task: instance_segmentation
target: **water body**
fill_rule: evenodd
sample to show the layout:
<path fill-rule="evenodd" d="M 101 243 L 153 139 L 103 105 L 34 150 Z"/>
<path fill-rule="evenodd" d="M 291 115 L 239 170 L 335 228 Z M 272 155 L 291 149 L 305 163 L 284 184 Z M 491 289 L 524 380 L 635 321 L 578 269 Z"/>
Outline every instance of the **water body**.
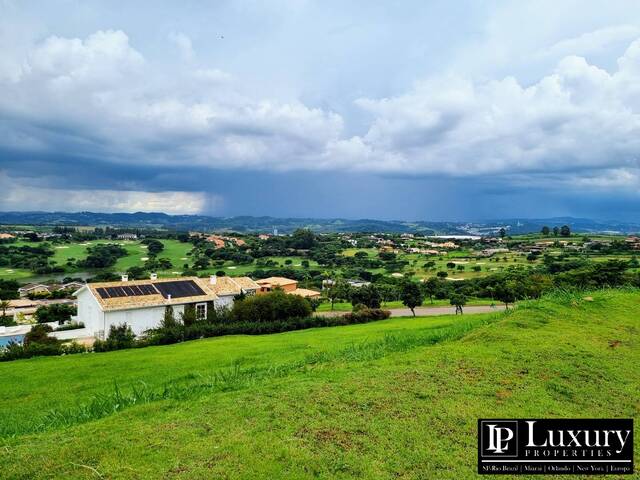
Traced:
<path fill-rule="evenodd" d="M 453 239 L 466 240 L 478 240 L 482 238 L 480 236 L 472 235 L 434 235 L 436 236 L 430 236 L 429 238 Z"/>
<path fill-rule="evenodd" d="M 23 340 L 25 335 L 20 334 L 22 335 L 18 335 L 4 336 L 0 337 L 0 347 L 2 347 L 6 346 L 10 343 L 13 342 L 21 344 Z"/>

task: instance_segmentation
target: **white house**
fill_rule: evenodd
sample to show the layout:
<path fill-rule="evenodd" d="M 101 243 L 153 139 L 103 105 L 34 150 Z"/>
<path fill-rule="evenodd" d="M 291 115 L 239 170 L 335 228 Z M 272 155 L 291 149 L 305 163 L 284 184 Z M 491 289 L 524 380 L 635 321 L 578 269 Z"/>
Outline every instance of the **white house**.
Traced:
<path fill-rule="evenodd" d="M 87 284 L 74 293 L 78 302 L 78 312 L 73 321 L 83 322 L 87 330 L 96 338 L 103 339 L 108 334 L 110 326 L 125 323 L 131 326 L 134 333 L 138 335 L 151 328 L 158 327 L 164 316 L 166 307 L 171 306 L 177 319 L 187 306 L 193 306 L 198 319 L 206 318 L 208 308 L 230 307 L 233 303 L 234 296 L 241 294 L 254 295 L 261 287 L 248 277 L 220 277 L 212 276 L 207 279 L 195 277 L 187 277 L 164 279 L 159 279 L 153 274 L 149 280 L 128 281 L 127 275 L 122 277 L 122 281 Z"/>

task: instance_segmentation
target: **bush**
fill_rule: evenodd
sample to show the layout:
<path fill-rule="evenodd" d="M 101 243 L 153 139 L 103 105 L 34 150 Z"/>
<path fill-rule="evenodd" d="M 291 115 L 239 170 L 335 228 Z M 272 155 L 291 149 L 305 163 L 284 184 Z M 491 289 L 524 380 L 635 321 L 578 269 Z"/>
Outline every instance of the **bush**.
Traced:
<path fill-rule="evenodd" d="M 62 344 L 57 338 L 47 336 L 53 330 L 49 325 L 41 324 L 36 324 L 32 328 L 26 335 L 22 344 L 12 342 L 1 351 L 0 357 L 0 361 L 6 361 L 29 358 L 37 356 L 53 356 L 66 354 L 86 352 L 86 347 L 75 343 L 68 344 Z"/>
<path fill-rule="evenodd" d="M 55 331 L 65 331 L 78 329 L 85 328 L 85 324 L 82 322 L 70 322 L 72 323 L 65 324 L 60 326 L 55 329 Z"/>
<path fill-rule="evenodd" d="M 341 316 L 332 316 L 292 318 L 267 322 L 248 321 L 221 323 L 197 322 L 188 326 L 181 326 L 168 329 L 158 329 L 148 332 L 147 345 L 164 345 L 187 340 L 192 340 L 210 337 L 238 334 L 253 335 L 277 333 L 310 328 L 337 326 L 364 323 L 389 318 L 390 312 L 386 310 L 365 308 L 356 313 L 351 313 Z"/>
<path fill-rule="evenodd" d="M 130 326 L 125 323 L 116 326 L 111 324 L 109 331 L 109 334 L 106 340 L 96 340 L 93 346 L 94 351 L 101 352 L 131 348 L 135 346 L 135 335 L 132 331 Z"/>
<path fill-rule="evenodd" d="M 54 356 L 62 354 L 62 346 L 58 342 L 54 343 L 47 343 L 43 344 L 39 343 L 30 343 L 28 346 L 22 343 L 22 345 L 12 342 L 5 348 L 0 357 L 0 361 L 6 361 L 30 358 L 36 356 Z"/>
<path fill-rule="evenodd" d="M 52 304 L 50 305 L 43 305 L 38 307 L 35 313 L 35 317 L 38 323 L 42 323 L 57 322 L 61 324 L 69 320 L 72 316 L 77 314 L 77 310 L 75 306 L 67 304 Z"/>
<path fill-rule="evenodd" d="M 307 300 L 297 295 L 289 295 L 280 290 L 275 291 L 267 294 L 247 297 L 243 300 L 234 302 L 231 315 L 234 322 L 269 322 L 284 321 L 291 318 L 301 318 L 308 317 L 312 312 L 311 305 Z"/>
<path fill-rule="evenodd" d="M 366 323 L 372 321 L 381 320 L 389 318 L 391 313 L 391 311 L 374 308 L 366 308 L 360 310 L 345 314 L 343 318 L 347 323 L 344 324 L 351 324 Z"/>
<path fill-rule="evenodd" d="M 0 326 L 13 326 L 17 325 L 12 316 L 1 316 L 0 314 Z"/>

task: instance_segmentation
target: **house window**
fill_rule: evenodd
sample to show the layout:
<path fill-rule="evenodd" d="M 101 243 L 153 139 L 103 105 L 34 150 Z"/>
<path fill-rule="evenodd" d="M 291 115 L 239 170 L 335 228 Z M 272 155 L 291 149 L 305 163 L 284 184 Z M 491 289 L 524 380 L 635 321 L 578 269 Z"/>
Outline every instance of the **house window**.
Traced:
<path fill-rule="evenodd" d="M 199 303 L 201 304 L 196 304 L 196 309 L 195 307 L 196 315 L 196 320 L 204 320 L 206 319 L 207 311 L 207 307 L 206 303 Z"/>

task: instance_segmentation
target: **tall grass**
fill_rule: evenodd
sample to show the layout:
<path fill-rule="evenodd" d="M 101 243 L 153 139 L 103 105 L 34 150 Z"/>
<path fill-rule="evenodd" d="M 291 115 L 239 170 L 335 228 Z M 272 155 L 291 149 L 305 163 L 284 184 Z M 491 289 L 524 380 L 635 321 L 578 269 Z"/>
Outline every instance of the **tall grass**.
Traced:
<path fill-rule="evenodd" d="M 501 312 L 487 318 L 469 317 L 450 326 L 419 331 L 388 334 L 378 340 L 357 342 L 339 349 L 318 351 L 306 356 L 301 360 L 284 364 L 274 364 L 263 367 L 243 367 L 238 360 L 230 367 L 215 371 L 208 375 L 194 374 L 171 380 L 160 387 L 154 387 L 142 382 L 125 391 L 116 383 L 110 392 L 94 395 L 87 401 L 65 409 L 52 409 L 42 417 L 27 423 L 15 424 L 0 423 L 0 437 L 8 437 L 66 427 L 103 418 L 133 406 L 166 400 L 176 400 L 181 401 L 219 392 L 232 391 L 248 388 L 256 384 L 288 376 L 294 373 L 310 374 L 321 364 L 328 365 L 335 363 L 372 361 L 393 353 L 400 353 L 416 348 L 458 339 L 479 326 L 494 322 L 508 314 Z"/>

